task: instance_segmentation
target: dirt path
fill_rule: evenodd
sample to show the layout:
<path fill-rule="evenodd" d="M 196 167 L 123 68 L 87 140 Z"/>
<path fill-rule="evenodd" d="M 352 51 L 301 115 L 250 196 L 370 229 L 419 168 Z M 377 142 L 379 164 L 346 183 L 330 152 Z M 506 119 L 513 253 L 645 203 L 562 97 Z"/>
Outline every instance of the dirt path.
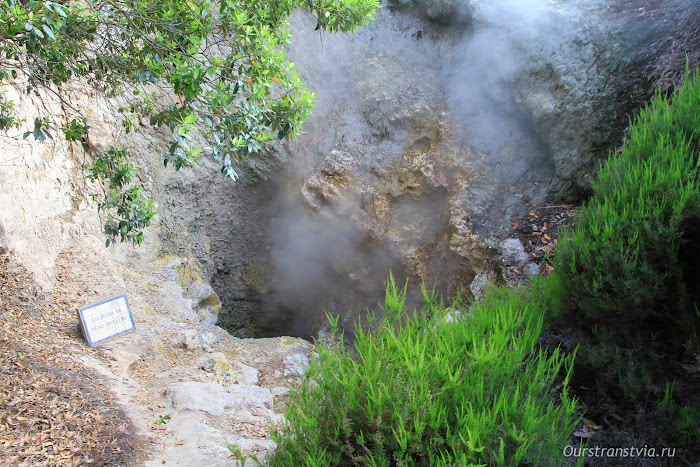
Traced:
<path fill-rule="evenodd" d="M 114 401 L 108 385 L 76 361 L 76 356 L 96 355 L 96 351 L 78 346 L 75 333 L 69 331 L 66 314 L 52 298 L 43 295 L 27 271 L 7 254 L 0 254 L 0 328 L 3 332 L 0 336 L 0 463 L 6 465 L 115 465 L 126 464 L 138 450 L 139 446 L 131 421 Z"/>
<path fill-rule="evenodd" d="M 215 326 L 202 324 L 191 299 L 185 298 L 172 265 L 138 269 L 109 260 L 104 252 L 79 243 L 60 254 L 56 266 L 57 287 L 49 294 L 43 294 L 26 271 L 6 254 L 0 257 L 0 297 L 4 311 L 0 320 L 0 463 L 12 465 L 233 465 L 231 449 L 262 456 L 275 445 L 269 436 L 272 425 L 284 421 L 282 413 L 289 387 L 295 385 L 313 348 L 308 342 L 290 338 L 247 340 L 234 338 Z M 117 293 L 127 293 L 137 330 L 91 349 L 78 332 L 75 307 Z"/>

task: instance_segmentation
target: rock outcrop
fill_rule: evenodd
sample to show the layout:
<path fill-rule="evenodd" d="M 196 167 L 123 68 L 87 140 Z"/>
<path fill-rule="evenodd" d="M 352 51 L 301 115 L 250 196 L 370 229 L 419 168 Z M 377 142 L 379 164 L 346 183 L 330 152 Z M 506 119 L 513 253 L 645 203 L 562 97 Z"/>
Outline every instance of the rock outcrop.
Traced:
<path fill-rule="evenodd" d="M 627 123 L 627 114 L 647 100 L 657 82 L 666 89 L 684 67 L 686 50 L 696 60 L 698 2 L 683 0 L 646 2 L 643 7 L 597 0 L 574 2 L 391 0 L 372 24 L 352 35 L 318 36 L 312 19 L 297 14 L 290 28 L 296 36 L 288 51 L 318 98 L 316 111 L 297 141 L 274 148 L 285 168 L 270 181 L 249 187 L 222 179 L 210 162 L 176 173 L 164 171 L 157 157 L 164 149 L 164 133 L 155 129 L 120 135 L 118 119 L 105 101 L 73 91 L 73 102 L 84 102 L 96 146 L 119 141 L 135 154 L 143 182 L 159 202 L 159 220 L 147 244 L 138 252 L 118 247 L 111 256 L 125 262 L 158 261 L 170 257 L 182 258 L 180 284 L 197 308 L 200 322 L 216 322 L 238 336 L 293 334 L 308 336 L 324 326 L 323 310 L 342 315 L 346 329 L 369 307 L 375 308 L 390 268 L 401 281 L 436 283 L 440 292 L 450 295 L 458 286 L 465 290 L 479 271 L 499 278 L 498 244 L 508 237 L 511 216 L 521 215 L 532 203 L 547 203 L 553 199 L 576 200 L 587 193 L 589 178 L 609 150 L 619 144 Z M 14 250 L 25 253 L 26 264 L 50 285 L 52 265 L 58 253 L 86 234 L 98 236 L 94 208 L 80 186 L 79 152 L 62 141 L 42 145 L 20 143 L 27 155 L 22 166 L 3 166 L 0 221 Z M 35 105 L 27 97 L 9 96 L 27 106 Z M 210 283 L 220 303 L 205 289 Z M 22 186 L 4 188 L 21 179 Z"/>
<path fill-rule="evenodd" d="M 276 147 L 276 156 L 284 161 L 284 169 L 271 181 L 247 188 L 219 178 L 210 164 L 173 175 L 152 166 L 153 189 L 160 194 L 161 211 L 159 256 L 175 255 L 193 260 L 204 282 L 210 282 L 223 304 L 217 322 L 236 335 L 313 334 L 325 325 L 324 311 L 342 315 L 341 323 L 349 330 L 368 307 L 376 309 L 389 269 L 415 291 L 422 280 L 449 296 L 458 286 L 465 290 L 478 272 L 501 278 L 503 265 L 498 259 L 499 243 L 509 237 L 510 217 L 523 215 L 532 203 L 546 204 L 553 200 L 576 201 L 588 192 L 590 178 L 601 161 L 622 139 L 629 114 L 648 100 L 657 82 L 666 89 L 684 67 L 685 52 L 697 49 L 697 3 L 692 1 L 650 2 L 640 9 L 623 2 L 528 2 L 508 0 L 457 2 L 438 0 L 391 0 L 372 24 L 352 35 L 320 36 L 313 30 L 314 20 L 298 14 L 290 27 L 295 36 L 288 53 L 318 97 L 316 110 L 298 141 Z"/>
<path fill-rule="evenodd" d="M 178 233 L 177 247 L 167 242 L 188 217 L 170 216 L 167 207 L 147 234 L 147 241 L 138 248 L 122 244 L 105 249 L 98 213 L 89 195 L 95 188 L 86 183 L 81 167 L 84 156 L 82 148 L 57 138 L 42 144 L 7 137 L 0 152 L 0 248 L 10 250 L 32 273 L 47 296 L 60 298 L 60 303 L 75 307 L 65 312 L 73 317 L 75 308 L 117 294 L 127 294 L 136 329 L 89 350 L 77 331 L 77 318 L 73 325 L 61 331 L 71 340 L 71 350 L 62 356 L 95 371 L 111 390 L 112 396 L 137 430 L 140 442 L 139 465 L 156 465 L 178 461 L 197 465 L 230 465 L 232 459 L 228 444 L 245 452 L 263 454 L 275 445 L 270 438 L 270 428 L 283 420 L 282 412 L 289 389 L 298 383 L 303 371 L 302 363 L 311 357 L 312 345 L 307 341 L 289 337 L 255 340 L 238 339 L 215 325 L 221 305 L 219 296 L 209 284 L 207 249 L 197 250 L 198 245 L 187 245 L 188 229 L 197 230 L 194 221 Z M 85 106 L 95 145 L 121 144 L 130 147 L 145 186 L 163 204 L 172 179 L 189 176 L 164 171 L 157 157 L 164 141 L 159 132 L 119 135 L 119 123 L 103 98 L 75 92 L 72 103 Z M 30 97 L 15 95 L 20 107 L 30 115 L 53 108 L 50 96 L 45 96 L 42 104 Z M 208 389 L 209 404 L 201 404 L 202 388 Z M 289 373 L 287 359 L 301 362 Z"/>
<path fill-rule="evenodd" d="M 46 291 L 61 293 L 78 306 L 115 293 L 127 292 L 137 331 L 101 346 L 96 357 L 85 354 L 81 361 L 110 379 L 116 397 L 158 449 L 145 465 L 181 458 L 191 464 L 218 465 L 229 462 L 228 441 L 249 452 L 270 450 L 269 424 L 279 422 L 287 390 L 298 382 L 313 351 L 311 344 L 296 338 L 240 339 L 247 336 L 292 334 L 306 337 L 325 327 L 324 311 L 340 315 L 349 342 L 354 321 L 380 301 L 389 269 L 416 292 L 422 280 L 448 295 L 459 287 L 480 296 L 488 280 L 501 280 L 503 270 L 518 268 L 533 276 L 537 272 L 516 241 L 506 240 L 511 219 L 535 203 L 580 198 L 599 162 L 621 139 L 629 113 L 648 99 L 656 82 L 666 89 L 681 75 L 687 50 L 693 68 L 699 63 L 698 3 L 690 0 L 652 1 L 631 9 L 629 2 L 536 2 L 507 1 L 393 0 L 372 25 L 350 36 L 317 36 L 311 19 L 297 15 L 291 27 L 296 36 L 289 53 L 319 97 L 315 113 L 299 140 L 274 148 L 285 167 L 269 181 L 250 187 L 223 179 L 210 161 L 176 173 L 164 170 L 158 156 L 164 149 L 165 133 L 144 128 L 124 136 L 110 102 L 80 88 L 63 90 L 73 103 L 85 109 L 92 141 L 99 149 L 118 142 L 132 152 L 144 185 L 159 203 L 159 217 L 140 249 L 124 245 L 103 249 L 97 212 L 81 169 L 83 149 L 58 138 L 44 144 L 3 138 L 0 150 L 0 249 L 11 249 Z M 27 116 L 41 111 L 61 115 L 60 103 L 8 91 Z"/>
<path fill-rule="evenodd" d="M 347 326 L 377 302 L 389 269 L 415 286 L 423 280 L 449 295 L 459 284 L 464 290 L 479 270 L 500 278 L 499 243 L 509 237 L 511 218 L 521 216 L 535 203 L 578 200 L 588 192 L 590 178 L 600 162 L 622 139 L 629 114 L 648 99 L 662 74 L 654 68 L 667 63 L 676 38 L 683 37 L 690 48 L 688 10 L 698 11 L 698 4 L 684 0 L 650 3 L 641 9 L 622 3 L 593 0 L 582 2 L 544 2 L 500 1 L 449 2 L 427 1 L 391 1 L 373 24 L 351 36 L 317 37 L 309 33 L 311 21 L 299 16 L 291 26 L 296 38 L 289 51 L 313 90 L 319 93 L 317 109 L 300 140 L 280 148 L 288 170 L 270 226 L 270 255 L 264 268 L 272 279 L 265 290 L 290 308 L 277 316 L 300 314 L 314 308 L 342 314 Z M 322 239 L 309 245 L 295 240 L 301 233 L 325 229 L 339 242 L 330 249 Z M 364 294 L 362 304 L 333 298 L 335 289 Z M 273 285 L 299 275 L 314 277 L 308 283 L 293 278 L 294 294 Z"/>

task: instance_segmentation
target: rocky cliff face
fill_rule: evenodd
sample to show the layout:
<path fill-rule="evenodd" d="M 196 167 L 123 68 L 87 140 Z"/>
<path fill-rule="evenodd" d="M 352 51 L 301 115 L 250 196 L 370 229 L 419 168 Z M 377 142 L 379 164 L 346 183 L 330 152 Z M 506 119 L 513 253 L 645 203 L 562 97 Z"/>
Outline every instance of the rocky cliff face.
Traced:
<path fill-rule="evenodd" d="M 85 156 L 81 147 L 57 139 L 41 144 L 10 137 L 0 141 L 0 255 L 4 260 L 11 255 L 29 268 L 51 306 L 39 309 L 37 322 L 25 319 L 9 326 L 21 327 L 37 347 L 61 344 L 55 361 L 79 366 L 87 371 L 71 373 L 76 388 L 89 387 L 99 380 L 108 401 L 119 406 L 124 423 L 117 435 L 138 439 L 134 465 L 160 465 L 168 461 L 202 465 L 229 465 L 232 460 L 227 445 L 261 456 L 275 445 L 269 436 L 272 425 L 284 419 L 282 412 L 290 386 L 298 383 L 314 349 L 308 341 L 286 337 L 251 340 L 238 339 L 215 325 L 222 302 L 209 284 L 207 257 L 217 258 L 208 248 L 209 243 L 199 244 L 195 224 L 183 224 L 188 218 L 168 214 L 179 205 L 169 203 L 168 191 L 193 182 L 192 173 L 164 171 L 158 159 L 164 140 L 159 132 L 120 135 L 118 122 L 107 100 L 83 92 L 66 90 L 66 98 L 86 109 L 94 145 L 123 144 L 130 148 L 141 171 L 142 181 L 166 209 L 139 249 L 126 244 L 105 249 L 97 212 L 80 168 Z M 122 293 L 126 293 L 136 330 L 89 349 L 78 330 L 75 308 Z M 47 111 L 60 116 L 60 105 L 47 96 L 27 98 L 14 96 L 28 116 Z M 195 204 L 199 220 L 214 216 L 204 207 Z M 211 194 L 212 207 L 230 196 Z M 17 290 L 25 297 L 39 289 Z M 104 424 L 95 421 L 95 429 L 102 430 Z M 177 246 L 169 240 L 178 233 Z M 221 179 L 211 184 L 222 187 Z M 4 335 L 10 340 L 19 334 Z"/>
<path fill-rule="evenodd" d="M 106 103 L 73 92 L 73 98 L 87 102 L 95 145 L 121 141 L 136 155 L 143 181 L 160 203 L 159 221 L 144 248 L 116 248 L 111 254 L 122 262 L 156 262 L 181 257 L 178 267 L 195 280 L 183 285 L 186 295 L 192 282 L 212 285 L 222 303 L 218 322 L 236 335 L 310 335 L 324 326 L 323 310 L 343 315 L 346 327 L 369 306 L 376 309 L 389 270 L 415 287 L 423 280 L 450 295 L 458 286 L 465 290 L 477 272 L 499 273 L 498 246 L 508 235 L 511 216 L 520 215 L 534 203 L 579 199 L 588 189 L 588 177 L 623 135 L 628 113 L 647 100 L 656 82 L 667 88 L 684 68 L 686 50 L 694 61 L 698 47 L 698 5 L 691 0 L 650 1 L 634 6 L 622 1 L 391 0 L 370 26 L 350 36 L 317 35 L 312 19 L 298 15 L 290 26 L 295 36 L 288 53 L 319 97 L 315 113 L 299 140 L 274 148 L 284 165 L 272 180 L 250 187 L 222 179 L 210 163 L 176 173 L 163 170 L 158 161 L 165 137 L 157 131 L 120 135 L 118 119 Z M 80 155 L 60 141 L 42 146 L 23 142 L 23 163 L 13 166 L 14 142 L 8 142 L 2 158 L 2 217 L 5 240 L 48 285 L 52 280 L 52 264 L 60 251 L 84 235 L 99 236 L 95 215 L 81 185 Z"/>
<path fill-rule="evenodd" d="M 351 36 L 320 36 L 313 32 L 313 20 L 297 15 L 291 27 L 296 36 L 289 53 L 318 95 L 318 107 L 299 140 L 274 148 L 284 165 L 270 181 L 248 187 L 221 178 L 210 161 L 179 172 L 164 170 L 157 156 L 165 150 L 164 133 L 144 128 L 124 136 L 113 104 L 78 87 L 64 90 L 66 99 L 86 109 L 92 144 L 103 148 L 114 143 L 128 147 L 141 171 L 141 180 L 159 203 L 159 217 L 143 246 L 103 249 L 96 210 L 80 167 L 85 157 L 80 148 L 57 139 L 43 145 L 14 138 L 0 138 L 0 249 L 9 249 L 32 272 L 42 287 L 78 306 L 113 293 L 127 291 L 139 331 L 101 351 L 102 360 L 83 360 L 112 380 L 125 405 L 136 405 L 131 417 L 149 431 L 154 416 L 147 404 L 184 412 L 187 423 L 172 426 L 161 446 L 175 455 L 213 465 L 228 461 L 223 440 L 232 438 L 248 450 L 266 450 L 271 444 L 238 432 L 242 425 L 261 427 L 280 418 L 273 401 L 283 401 L 283 385 L 295 383 L 313 348 L 297 339 L 239 340 L 213 325 L 217 323 L 237 336 L 284 335 L 309 336 L 324 328 L 324 310 L 341 316 L 345 329 L 369 307 L 376 310 L 389 270 L 417 291 L 421 280 L 449 295 L 458 288 L 478 292 L 487 277 L 499 277 L 502 266 L 527 270 L 521 244 L 507 240 L 512 216 L 557 199 L 576 200 L 587 191 L 588 178 L 605 155 L 622 138 L 628 114 L 647 99 L 656 84 L 666 90 L 681 76 L 687 51 L 692 68 L 700 64 L 700 6 L 692 0 L 630 2 L 489 0 L 465 2 L 446 0 L 392 0 L 371 26 Z M 29 117 L 41 112 L 61 115 L 61 105 L 48 97 L 22 96 L 9 91 Z M 237 425 L 212 434 L 209 418 L 234 417 Z M 228 406 L 211 403 L 206 393 L 228 402 Z M 198 449 L 206 440 L 211 449 Z"/>
<path fill-rule="evenodd" d="M 605 156 L 621 142 L 629 113 L 647 100 L 664 75 L 677 75 L 684 64 L 669 57 L 695 48 L 698 6 L 691 1 L 647 2 L 643 6 L 613 1 L 397 1 L 390 1 L 370 26 L 351 36 L 317 36 L 311 19 L 298 16 L 292 26 L 295 37 L 289 51 L 313 90 L 319 94 L 317 107 L 300 140 L 277 148 L 287 166 L 274 186 L 265 244 L 269 255 L 255 259 L 258 280 L 252 288 L 243 275 L 228 278 L 216 273 L 217 290 L 245 287 L 262 299 L 259 309 L 274 322 L 297 333 L 312 332 L 322 326 L 322 309 L 345 316 L 347 326 L 369 306 L 375 308 L 389 269 L 415 286 L 422 280 L 449 294 L 459 286 L 464 290 L 478 271 L 499 272 L 496 257 L 499 243 L 509 237 L 510 219 L 538 204 L 578 200 L 588 192 L 589 179 Z M 248 216 L 240 212 L 237 222 Z"/>

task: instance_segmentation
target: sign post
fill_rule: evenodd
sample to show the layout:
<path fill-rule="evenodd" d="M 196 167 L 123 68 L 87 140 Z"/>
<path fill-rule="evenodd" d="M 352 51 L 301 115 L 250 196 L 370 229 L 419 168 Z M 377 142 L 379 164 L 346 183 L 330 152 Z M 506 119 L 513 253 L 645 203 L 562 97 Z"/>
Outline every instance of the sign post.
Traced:
<path fill-rule="evenodd" d="M 126 295 L 118 295 L 102 301 L 91 304 L 78 308 L 78 315 L 83 336 L 90 346 L 103 342 L 116 336 L 133 330 L 135 329 L 133 320 L 127 300 Z"/>

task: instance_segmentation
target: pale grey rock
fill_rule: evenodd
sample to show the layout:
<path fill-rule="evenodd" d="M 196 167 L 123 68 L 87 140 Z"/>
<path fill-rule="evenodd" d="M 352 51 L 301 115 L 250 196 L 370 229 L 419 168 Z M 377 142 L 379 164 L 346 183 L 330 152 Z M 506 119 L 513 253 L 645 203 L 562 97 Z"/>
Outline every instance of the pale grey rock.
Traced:
<path fill-rule="evenodd" d="M 197 361 L 196 367 L 208 373 L 213 374 L 216 382 L 225 386 L 233 384 L 252 385 L 257 385 L 259 381 L 259 373 L 257 369 L 239 362 L 232 363 L 226 355 L 222 352 L 213 352 L 201 356 Z"/>
<path fill-rule="evenodd" d="M 218 319 L 218 315 L 221 307 L 221 304 L 218 296 L 212 287 L 208 284 L 196 282 L 189 286 L 186 297 L 192 300 L 193 306 L 193 310 L 202 324 L 207 325 L 215 325 Z"/>
<path fill-rule="evenodd" d="M 456 323 L 462 319 L 463 313 L 459 310 L 452 307 L 448 307 L 440 315 L 436 316 L 435 321 L 434 328 L 438 328 Z M 471 318 L 472 314 L 470 309 L 467 309 L 465 314 L 463 315 Z"/>
<path fill-rule="evenodd" d="M 471 282 L 469 287 L 472 294 L 475 299 L 478 299 L 484 296 L 486 287 L 489 280 L 489 274 L 484 271 L 477 273 Z"/>
<path fill-rule="evenodd" d="M 530 262 L 528 262 L 528 263 L 524 265 L 523 270 L 524 274 L 528 277 L 532 278 L 538 275 L 539 273 L 539 267 L 536 263 Z"/>
<path fill-rule="evenodd" d="M 239 362 L 236 365 L 239 382 L 240 384 L 249 385 L 257 385 L 259 381 L 259 373 L 257 369 L 249 366 Z"/>
<path fill-rule="evenodd" d="M 499 247 L 499 251 L 501 258 L 501 262 L 507 266 L 516 267 L 520 267 L 530 259 L 519 239 L 510 238 L 500 243 Z"/>
<path fill-rule="evenodd" d="M 216 365 L 220 358 L 222 360 L 228 361 L 223 353 L 217 352 L 201 356 L 197 361 L 196 366 L 200 369 L 206 372 L 211 373 L 215 371 Z"/>
<path fill-rule="evenodd" d="M 218 342 L 219 338 L 212 332 L 204 332 L 199 335 L 200 341 L 204 349 L 209 352 L 213 352 L 215 350 L 214 345 Z"/>
<path fill-rule="evenodd" d="M 445 309 L 440 319 L 440 324 L 450 324 L 458 322 L 462 317 L 462 311 L 451 307 Z M 464 314 L 468 317 L 472 317 L 471 309 L 467 309 Z"/>
<path fill-rule="evenodd" d="M 251 423 L 266 420 L 279 420 L 281 416 L 270 409 L 273 398 L 273 394 L 267 389 L 252 385 L 234 385 L 225 387 L 215 383 L 205 383 L 192 381 L 171 384 L 166 389 L 166 396 L 177 410 L 188 410 L 205 412 L 215 416 L 226 415 L 235 421 Z"/>
<path fill-rule="evenodd" d="M 191 299 L 196 304 L 209 300 L 215 293 L 211 286 L 209 284 L 199 283 L 193 283 L 188 289 L 186 297 Z"/>
<path fill-rule="evenodd" d="M 292 377 L 303 378 L 307 369 L 309 365 L 309 360 L 306 354 L 296 354 L 290 355 L 284 358 L 283 363 L 283 375 L 288 377 L 290 376 Z"/>
<path fill-rule="evenodd" d="M 216 352 L 216 344 L 222 339 L 215 332 L 209 331 L 203 331 L 196 329 L 179 329 L 175 339 L 178 344 L 188 349 L 193 350 L 203 349 L 208 352 Z M 213 326 L 208 329 L 218 329 Z M 226 332 L 220 329 L 219 328 L 219 332 Z"/>
<path fill-rule="evenodd" d="M 289 388 L 281 387 L 278 386 L 271 389 L 271 393 L 275 396 L 279 396 L 288 394 L 291 390 Z"/>
<path fill-rule="evenodd" d="M 225 444 L 233 438 L 234 434 L 230 432 L 224 432 L 218 424 L 211 423 L 211 416 L 205 412 L 180 411 L 175 414 L 167 425 L 167 435 L 165 446 L 159 449 L 153 445 L 150 453 L 158 453 L 138 464 L 147 467 L 161 467 L 167 458 L 167 465 L 176 464 L 175 459 L 180 460 L 182 466 L 227 467 L 232 465 L 230 453 Z M 176 444 L 171 440 L 179 440 Z"/>
<path fill-rule="evenodd" d="M 225 406 L 228 399 L 227 394 L 222 386 L 215 383 L 205 383 L 190 381 L 173 384 L 166 388 L 166 395 L 176 409 L 181 410 L 203 411 L 215 416 L 219 416 L 225 414 Z"/>
<path fill-rule="evenodd" d="M 184 329 L 176 336 L 175 340 L 177 344 L 187 349 L 192 350 L 196 350 L 201 349 L 201 342 L 200 342 L 197 330 L 193 329 Z"/>
<path fill-rule="evenodd" d="M 443 323 L 448 324 L 455 323 L 461 319 L 461 312 L 460 310 L 456 310 L 452 308 L 449 308 L 444 311 Z"/>

